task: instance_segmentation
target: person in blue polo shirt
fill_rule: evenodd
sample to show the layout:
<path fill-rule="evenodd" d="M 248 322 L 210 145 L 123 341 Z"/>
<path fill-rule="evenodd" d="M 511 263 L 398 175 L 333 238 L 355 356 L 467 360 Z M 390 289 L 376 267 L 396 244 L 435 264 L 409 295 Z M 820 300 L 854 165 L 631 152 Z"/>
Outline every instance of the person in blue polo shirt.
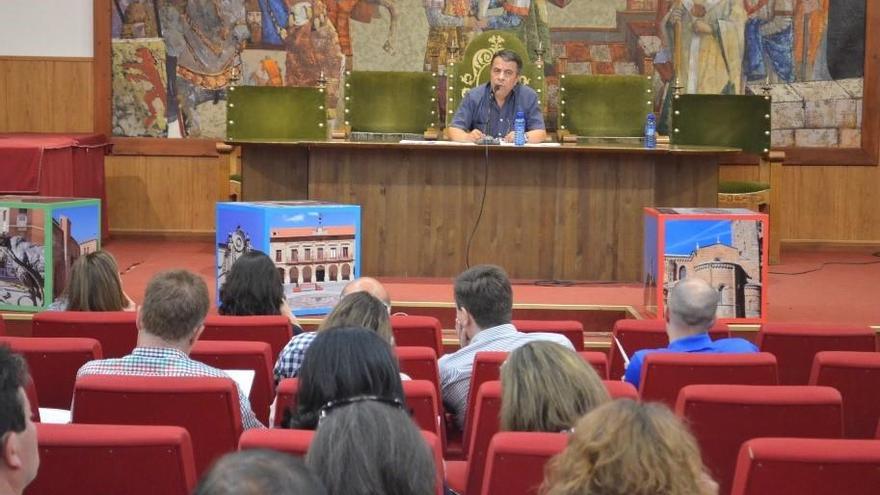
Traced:
<path fill-rule="evenodd" d="M 666 308 L 667 332 L 670 344 L 664 349 L 650 349 L 637 351 L 632 357 L 625 373 L 624 380 L 639 388 L 642 367 L 646 354 L 653 352 L 723 353 L 742 353 L 757 352 L 758 348 L 749 341 L 739 338 L 729 338 L 712 341 L 708 333 L 709 329 L 714 325 L 719 296 L 718 292 L 708 283 L 701 279 L 691 277 L 680 281 L 670 289 Z"/>

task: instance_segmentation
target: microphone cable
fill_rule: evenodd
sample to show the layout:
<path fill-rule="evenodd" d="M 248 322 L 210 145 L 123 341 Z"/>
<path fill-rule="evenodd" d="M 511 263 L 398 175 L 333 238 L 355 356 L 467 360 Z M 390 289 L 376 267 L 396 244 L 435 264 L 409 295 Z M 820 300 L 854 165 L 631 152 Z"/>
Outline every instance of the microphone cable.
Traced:
<path fill-rule="evenodd" d="M 481 222 L 484 210 L 487 194 L 487 190 L 489 174 L 489 146 L 487 143 L 484 147 L 484 165 L 483 184 L 480 201 L 480 205 L 477 216 L 467 240 L 466 247 L 466 269 L 470 269 L 470 253 L 473 239 L 478 228 Z"/>

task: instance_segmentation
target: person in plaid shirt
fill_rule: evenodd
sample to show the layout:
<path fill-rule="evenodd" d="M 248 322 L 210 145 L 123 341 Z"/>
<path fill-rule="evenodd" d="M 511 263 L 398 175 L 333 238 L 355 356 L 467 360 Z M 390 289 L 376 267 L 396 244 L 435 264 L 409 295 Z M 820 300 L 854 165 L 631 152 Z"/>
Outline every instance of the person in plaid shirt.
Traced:
<path fill-rule="evenodd" d="M 90 361 L 82 366 L 76 376 L 97 375 L 165 376 L 184 377 L 189 376 L 230 378 L 223 371 L 191 359 L 188 354 L 204 329 L 204 321 L 210 304 L 207 286 L 199 276 L 185 270 L 174 270 L 157 274 L 148 284 L 143 304 L 139 309 L 137 321 L 138 331 L 138 343 L 132 353 L 121 358 Z M 264 428 L 256 418 L 248 399 L 237 386 L 243 429 Z"/>

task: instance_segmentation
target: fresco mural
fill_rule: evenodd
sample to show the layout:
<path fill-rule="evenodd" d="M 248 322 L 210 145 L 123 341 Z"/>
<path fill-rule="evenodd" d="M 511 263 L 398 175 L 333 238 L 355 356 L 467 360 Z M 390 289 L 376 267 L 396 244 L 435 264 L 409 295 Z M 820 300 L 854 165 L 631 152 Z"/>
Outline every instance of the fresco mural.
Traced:
<path fill-rule="evenodd" d="M 555 93 L 563 56 L 569 74 L 655 74 L 656 110 L 662 113 L 675 87 L 687 93 L 770 93 L 773 97 L 773 147 L 860 147 L 866 0 L 519 0 L 114 0 L 112 27 L 115 54 L 118 39 L 128 41 L 134 53 L 126 64 L 114 64 L 114 95 L 114 114 L 127 124 L 113 127 L 118 136 L 223 137 L 225 130 L 225 91 L 232 84 L 310 86 L 326 80 L 331 120 L 342 98 L 341 83 L 346 64 L 356 70 L 421 71 L 436 65 L 441 78 L 452 46 L 463 52 L 469 40 L 485 30 L 510 30 L 523 40 L 533 59 L 538 51 L 543 52 L 549 95 L 546 122 L 555 123 Z M 152 77 L 137 72 L 139 64 L 156 68 Z M 164 80 L 164 100 L 153 96 Z"/>

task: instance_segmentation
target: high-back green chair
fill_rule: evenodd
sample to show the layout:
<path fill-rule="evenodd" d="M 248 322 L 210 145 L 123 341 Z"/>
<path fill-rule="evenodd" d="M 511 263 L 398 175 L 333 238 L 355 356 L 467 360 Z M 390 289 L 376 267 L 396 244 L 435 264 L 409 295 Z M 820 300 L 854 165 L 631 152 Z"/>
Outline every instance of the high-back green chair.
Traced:
<path fill-rule="evenodd" d="M 284 142 L 308 140 L 323 140 L 328 138 L 326 102 L 326 92 L 324 88 L 313 87 L 232 86 L 227 93 L 227 141 L 269 141 Z"/>
<path fill-rule="evenodd" d="M 469 90 L 488 81 L 490 76 L 490 65 L 492 58 L 497 51 L 504 49 L 509 49 L 519 54 L 523 61 L 523 69 L 519 79 L 521 83 L 529 86 L 537 92 L 542 110 L 545 108 L 546 85 L 543 65 L 534 61 L 536 55 L 527 53 L 526 48 L 522 41 L 511 32 L 503 31 L 487 31 L 477 36 L 469 43 L 461 57 L 447 67 L 447 80 L 446 125 L 449 126 L 463 98 Z"/>
<path fill-rule="evenodd" d="M 346 71 L 345 78 L 344 116 L 343 123 L 348 137 L 358 140 L 384 140 L 383 136 L 392 135 L 395 140 L 401 138 L 435 138 L 438 125 L 437 83 L 435 74 L 428 72 Z"/>
<path fill-rule="evenodd" d="M 602 138 L 638 138 L 644 136 L 644 127 L 647 114 L 653 110 L 652 76 L 632 75 L 574 75 L 560 74 L 558 96 L 557 133 L 563 141 L 576 141 L 579 137 Z"/>

